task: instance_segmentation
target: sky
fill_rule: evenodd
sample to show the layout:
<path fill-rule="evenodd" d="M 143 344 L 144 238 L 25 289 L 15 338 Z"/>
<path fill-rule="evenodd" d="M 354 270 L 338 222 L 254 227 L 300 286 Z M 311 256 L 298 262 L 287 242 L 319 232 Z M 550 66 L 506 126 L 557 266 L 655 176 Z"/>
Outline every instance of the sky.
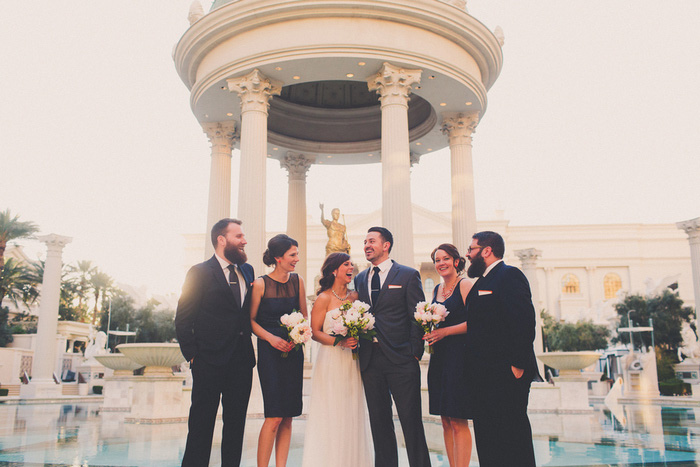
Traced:
<path fill-rule="evenodd" d="M 186 30 L 190 0 L 77 0 L 69 3 L 37 0 L 30 2 L 5 2 L 0 20 L 0 210 L 7 210 L 39 225 L 41 234 L 56 233 L 74 238 L 64 251 L 64 261 L 89 260 L 120 282 L 146 287 L 154 293 L 178 292 L 184 276 L 183 234 L 205 231 L 210 153 L 208 141 L 189 108 L 189 92 L 177 75 L 171 56 L 173 46 Z M 671 223 L 700 216 L 700 124 L 700 85 L 700 35 L 697 31 L 700 4 L 697 0 L 653 1 L 470 0 L 468 11 L 492 30 L 500 25 L 505 35 L 503 71 L 488 95 L 489 103 L 474 136 L 473 149 L 477 219 L 489 219 L 500 209 L 512 225 L 639 223 Z M 319 201 L 348 213 L 373 212 L 381 195 L 381 174 L 379 164 L 349 167 L 313 166 L 307 178 L 308 212 L 317 217 Z M 450 210 L 449 153 L 445 150 L 426 155 L 412 171 L 412 202 L 436 211 Z M 267 161 L 267 230 L 284 230 L 286 222 L 287 175 L 277 161 Z M 35 240 L 20 242 L 31 257 L 43 256 L 46 248 Z M 232 214 L 236 216 L 238 155 L 234 152 Z"/>

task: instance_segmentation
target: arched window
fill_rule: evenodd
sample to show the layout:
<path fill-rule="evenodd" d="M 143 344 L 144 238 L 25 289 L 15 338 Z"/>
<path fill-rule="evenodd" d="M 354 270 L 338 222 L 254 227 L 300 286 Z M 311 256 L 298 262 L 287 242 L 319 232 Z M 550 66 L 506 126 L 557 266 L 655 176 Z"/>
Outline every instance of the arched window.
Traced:
<path fill-rule="evenodd" d="M 569 273 L 564 275 L 562 279 L 562 292 L 566 294 L 580 294 L 580 283 L 578 277 L 573 274 Z"/>
<path fill-rule="evenodd" d="M 606 300 L 609 299 L 615 298 L 618 291 L 622 288 L 622 284 L 621 279 L 619 275 L 615 273 L 609 273 L 604 276 L 604 295 Z"/>
<path fill-rule="evenodd" d="M 433 279 L 431 278 L 426 278 L 424 284 L 424 289 L 426 296 L 427 296 L 433 292 L 434 286 L 435 284 Z"/>

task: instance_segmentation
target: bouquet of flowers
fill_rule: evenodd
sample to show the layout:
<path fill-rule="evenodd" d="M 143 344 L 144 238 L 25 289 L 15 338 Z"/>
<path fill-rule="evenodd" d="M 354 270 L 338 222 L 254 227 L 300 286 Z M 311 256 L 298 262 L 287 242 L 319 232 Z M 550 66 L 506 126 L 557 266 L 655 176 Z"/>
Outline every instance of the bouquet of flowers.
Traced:
<path fill-rule="evenodd" d="M 425 333 L 431 332 L 438 327 L 440 323 L 444 321 L 449 312 L 442 304 L 436 303 L 428 303 L 424 301 L 417 303 L 414 315 L 415 320 L 421 327 Z M 432 346 L 428 344 L 427 353 L 432 354 L 433 350 Z"/>
<path fill-rule="evenodd" d="M 332 321 L 331 334 L 335 336 L 334 346 L 347 337 L 352 337 L 358 339 L 372 340 L 376 333 L 374 329 L 375 318 L 372 314 L 368 312 L 370 305 L 357 300 L 352 303 L 349 301 L 343 303 L 331 316 Z M 357 346 L 352 352 L 352 356 L 354 360 L 359 359 Z"/>
<path fill-rule="evenodd" d="M 295 344 L 293 350 L 297 350 L 310 340 L 312 333 L 308 320 L 299 312 L 294 309 L 292 313 L 283 315 L 280 319 L 281 323 L 281 326 L 286 328 L 288 333 L 288 341 Z M 288 356 L 288 352 L 283 352 L 281 357 L 285 358 Z"/>

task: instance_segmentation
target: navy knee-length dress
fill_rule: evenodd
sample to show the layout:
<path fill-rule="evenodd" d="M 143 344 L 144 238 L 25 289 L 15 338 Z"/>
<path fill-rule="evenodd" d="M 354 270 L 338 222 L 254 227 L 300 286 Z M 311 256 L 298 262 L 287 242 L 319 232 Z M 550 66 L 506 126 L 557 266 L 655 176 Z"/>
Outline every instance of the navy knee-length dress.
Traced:
<path fill-rule="evenodd" d="M 434 352 L 430 358 L 428 373 L 429 409 L 430 414 L 462 419 L 472 419 L 472 412 L 467 394 L 465 363 L 466 354 L 465 343 L 466 334 L 449 335 L 433 345 Z M 432 303 L 442 303 L 447 309 L 449 313 L 440 327 L 446 327 L 456 325 L 466 321 L 466 306 L 461 295 L 460 284 L 457 284 L 451 296 L 443 302 L 437 301 L 437 293 L 439 286 L 435 286 Z"/>
<path fill-rule="evenodd" d="M 257 366 L 264 403 L 264 414 L 266 418 L 277 417 L 293 417 L 302 414 L 302 394 L 304 357 L 303 348 L 290 351 L 287 357 L 282 357 L 282 352 L 274 348 L 266 341 L 258 338 L 258 359 Z M 284 339 L 288 338 L 287 329 L 282 326 L 280 320 L 281 316 L 299 309 L 299 278 L 297 274 L 290 274 L 289 280 L 285 283 L 278 282 L 268 276 L 263 276 L 265 290 L 259 306 L 256 320 L 259 325 L 269 332 Z"/>

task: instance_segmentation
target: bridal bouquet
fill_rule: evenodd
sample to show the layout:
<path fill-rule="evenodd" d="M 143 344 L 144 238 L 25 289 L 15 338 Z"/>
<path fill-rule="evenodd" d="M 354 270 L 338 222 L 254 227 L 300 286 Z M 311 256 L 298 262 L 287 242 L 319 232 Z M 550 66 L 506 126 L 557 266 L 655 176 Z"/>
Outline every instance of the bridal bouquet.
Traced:
<path fill-rule="evenodd" d="M 414 314 L 414 318 L 421 327 L 425 333 L 431 332 L 438 327 L 440 323 L 444 321 L 449 312 L 442 304 L 436 303 L 428 303 L 423 301 L 416 304 L 416 310 Z M 433 350 L 432 346 L 428 344 L 427 353 L 432 354 Z"/>
<path fill-rule="evenodd" d="M 280 319 L 281 325 L 287 329 L 288 335 L 288 341 L 295 344 L 294 350 L 297 350 L 310 340 L 312 333 L 310 326 L 306 318 L 304 318 L 303 314 L 297 311 L 293 311 L 292 313 L 283 315 Z M 281 357 L 285 358 L 288 356 L 288 352 L 283 352 Z"/>
<path fill-rule="evenodd" d="M 357 300 L 353 302 L 348 301 L 343 303 L 331 316 L 332 323 L 330 333 L 335 336 L 335 340 L 334 345 L 337 345 L 340 341 L 346 337 L 352 337 L 358 339 L 371 340 L 376 334 L 374 327 L 375 319 L 373 315 L 368 312 L 370 305 Z M 359 359 L 357 347 L 351 351 L 354 360 Z"/>

